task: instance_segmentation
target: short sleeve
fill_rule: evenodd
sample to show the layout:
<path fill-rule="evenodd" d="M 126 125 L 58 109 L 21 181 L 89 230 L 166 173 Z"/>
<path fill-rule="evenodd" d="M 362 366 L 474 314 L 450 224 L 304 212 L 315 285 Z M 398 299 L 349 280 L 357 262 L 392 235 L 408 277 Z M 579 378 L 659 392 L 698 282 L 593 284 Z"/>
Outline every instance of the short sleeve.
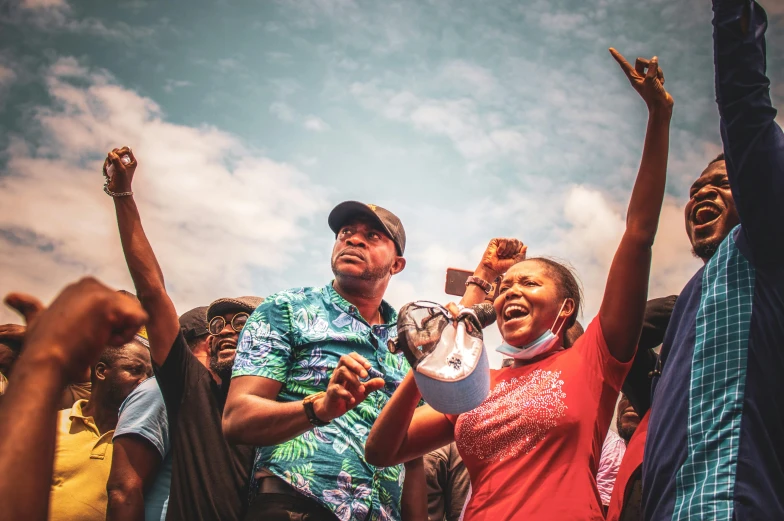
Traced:
<path fill-rule="evenodd" d="M 196 358 L 191 351 L 181 332 L 180 332 L 175 339 L 167 357 L 162 366 L 153 366 L 159 389 L 162 394 L 170 417 L 174 423 L 190 386 L 199 379 L 203 377 L 211 378 L 208 371 Z"/>
<path fill-rule="evenodd" d="M 291 328 L 292 305 L 290 300 L 284 292 L 268 297 L 249 318 L 240 336 L 233 370 L 232 377 L 245 376 L 258 376 L 268 378 L 282 383 L 286 382 L 293 359 L 292 353 Z"/>
<path fill-rule="evenodd" d="M 571 349 L 581 352 L 581 361 L 586 364 L 586 368 L 593 368 L 610 388 L 619 393 L 622 385 L 633 363 L 633 359 L 626 362 L 620 362 L 610 353 L 603 334 L 599 316 L 597 316 L 591 322 L 583 335 L 579 337 Z"/>
<path fill-rule="evenodd" d="M 153 377 L 142 382 L 126 399 L 120 407 L 117 426 L 114 432 L 113 439 L 128 435 L 137 435 L 148 441 L 156 448 L 163 459 L 169 451 L 169 426 L 167 413 L 162 394 L 157 384 L 157 380 Z"/>

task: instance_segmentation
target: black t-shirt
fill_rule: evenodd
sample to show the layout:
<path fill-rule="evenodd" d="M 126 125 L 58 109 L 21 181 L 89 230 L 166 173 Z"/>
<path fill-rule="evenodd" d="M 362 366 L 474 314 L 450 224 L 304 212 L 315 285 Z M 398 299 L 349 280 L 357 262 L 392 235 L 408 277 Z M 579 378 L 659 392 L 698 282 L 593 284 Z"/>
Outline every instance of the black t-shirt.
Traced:
<path fill-rule="evenodd" d="M 169 415 L 173 469 L 167 515 L 167 521 L 213 520 L 230 521 L 242 519 L 247 507 L 248 478 L 254 455 L 254 447 L 229 444 L 224 438 L 221 425 L 227 390 L 216 384 L 208 370 L 193 356 L 183 336 L 179 333 L 164 364 L 154 369 Z"/>

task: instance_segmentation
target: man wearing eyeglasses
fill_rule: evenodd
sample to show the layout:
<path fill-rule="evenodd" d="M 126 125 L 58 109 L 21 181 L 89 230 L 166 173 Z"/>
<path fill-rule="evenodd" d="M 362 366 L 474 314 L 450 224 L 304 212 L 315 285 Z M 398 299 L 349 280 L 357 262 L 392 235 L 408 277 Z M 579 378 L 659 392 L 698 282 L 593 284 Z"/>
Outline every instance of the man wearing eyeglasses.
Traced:
<path fill-rule="evenodd" d="M 229 443 L 223 436 L 221 424 L 239 332 L 252 311 L 259 305 L 261 299 L 254 297 L 227 298 L 214 301 L 207 311 L 210 353 L 210 366 L 206 367 L 192 351 L 184 336 L 188 328 L 181 325 L 174 306 L 166 291 L 162 273 L 143 229 L 140 216 L 133 198 L 132 181 L 138 164 L 129 148 L 110 151 L 104 166 L 104 174 L 107 179 L 104 190 L 114 201 L 121 241 L 127 264 L 140 301 L 149 318 L 146 325 L 157 382 L 166 406 L 171 443 L 172 474 L 166 520 L 237 521 L 243 518 L 247 504 L 247 489 L 254 447 Z M 135 452 L 129 459 L 129 468 L 142 480 L 152 471 Z M 198 331 L 193 331 L 191 337 L 200 336 Z M 128 513 L 126 508 L 117 512 Z"/>

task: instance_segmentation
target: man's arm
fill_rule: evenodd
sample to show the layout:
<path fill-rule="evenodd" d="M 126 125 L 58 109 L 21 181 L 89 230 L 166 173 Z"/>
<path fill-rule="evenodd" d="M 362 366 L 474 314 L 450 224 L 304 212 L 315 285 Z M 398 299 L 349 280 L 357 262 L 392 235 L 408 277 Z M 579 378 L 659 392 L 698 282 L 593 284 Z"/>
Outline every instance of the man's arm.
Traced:
<path fill-rule="evenodd" d="M 724 146 L 727 170 L 735 203 L 747 238 L 756 262 L 765 263 L 775 262 L 784 256 L 784 244 L 780 239 L 779 225 L 784 219 L 784 134 L 775 121 L 777 112 L 772 106 L 769 91 L 770 82 L 766 75 L 766 47 L 764 35 L 767 27 L 767 14 L 757 2 L 750 0 L 713 0 L 716 98 L 721 119 L 721 133 Z"/>
<path fill-rule="evenodd" d="M 626 362 L 633 359 L 640 336 L 647 295 L 653 244 L 657 229 L 664 195 L 669 146 L 669 130 L 674 100 L 665 92 L 656 56 L 649 61 L 638 59 L 633 68 L 616 50 L 610 49 L 611 53 L 627 76 L 631 84 L 646 103 L 648 110 L 648 123 L 639 170 L 633 188 L 627 213 L 625 230 L 613 259 L 599 313 L 600 321 L 609 352 L 617 361 Z"/>
<path fill-rule="evenodd" d="M 125 435 L 114 439 L 111 470 L 107 484 L 108 502 L 107 521 L 144 521 L 144 513 L 145 509 L 144 492 L 155 479 L 162 460 L 159 452 L 150 442 L 138 435 Z"/>
<path fill-rule="evenodd" d="M 278 402 L 277 398 L 283 383 L 287 380 L 292 360 L 291 322 L 291 308 L 284 295 L 271 295 L 249 318 L 238 342 L 232 378 L 222 420 L 223 431 L 226 438 L 233 443 L 261 446 L 278 445 L 294 438 L 313 428 L 306 414 L 302 401 Z M 329 421 L 341 416 L 364 400 L 370 393 L 385 386 L 383 378 L 374 378 L 364 383 L 359 380 L 368 376 L 369 362 L 356 353 L 342 357 L 332 374 L 325 393 L 313 402 L 313 408 L 318 420 Z"/>
<path fill-rule="evenodd" d="M 424 461 L 421 457 L 405 463 L 405 478 L 403 486 L 401 506 L 401 513 L 402 521 L 423 521 L 428 519 L 428 491 L 424 467 Z"/>
<path fill-rule="evenodd" d="M 179 322 L 175 308 L 166 291 L 162 272 L 142 226 L 140 215 L 132 195 L 113 197 L 123 251 L 138 297 L 149 317 L 147 325 L 152 360 L 157 366 L 162 366 L 166 360 L 172 345 L 179 331 Z M 110 192 L 123 193 L 132 191 L 132 181 L 137 165 L 135 158 L 129 148 L 115 149 L 108 154 L 105 166 L 113 165 L 114 172 L 108 187 Z M 127 153 L 133 161 L 126 165 L 119 158 Z"/>
<path fill-rule="evenodd" d="M 84 279 L 69 286 L 57 297 L 48 310 L 44 310 L 39 301 L 27 295 L 15 294 L 7 296 L 6 302 L 24 315 L 28 325 L 24 346 L 14 372 L 14 384 L 10 386 L 0 407 L 0 477 L 0 501 L 3 519 L 42 521 L 47 519 L 55 450 L 57 407 L 59 395 L 66 383 L 86 365 L 96 362 L 105 346 L 119 346 L 130 340 L 147 318 L 137 302 L 106 287 L 93 279 Z"/>

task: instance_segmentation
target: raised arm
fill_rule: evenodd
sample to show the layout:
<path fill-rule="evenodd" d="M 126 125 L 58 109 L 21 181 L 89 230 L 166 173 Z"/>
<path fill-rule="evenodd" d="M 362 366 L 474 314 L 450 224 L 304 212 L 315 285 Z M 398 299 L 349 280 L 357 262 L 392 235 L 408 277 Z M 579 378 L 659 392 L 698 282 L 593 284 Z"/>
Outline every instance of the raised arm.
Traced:
<path fill-rule="evenodd" d="M 162 272 L 142 226 L 141 218 L 132 194 L 132 180 L 138 164 L 130 149 L 124 146 L 122 149 L 115 149 L 108 154 L 104 168 L 112 164 L 114 172 L 107 186 L 108 193 L 129 195 L 113 195 L 122 246 L 128 268 L 136 289 L 136 294 L 150 318 L 147 325 L 152 361 L 159 366 L 163 365 L 167 357 L 180 328 L 177 314 L 174 306 L 166 291 Z M 132 160 L 127 166 L 121 161 L 121 157 L 127 154 Z"/>
<path fill-rule="evenodd" d="M 505 238 L 494 238 L 489 243 L 473 275 L 474 277 L 492 284 L 515 264 L 526 259 L 527 247 L 519 239 Z M 475 284 L 469 284 L 460 302 L 461 306 L 468 307 L 481 303 L 488 299 L 488 294 L 479 286 Z"/>
<path fill-rule="evenodd" d="M 445 416 L 426 405 L 418 407 L 421 396 L 411 371 L 409 372 L 382 411 L 371 430 L 365 448 L 365 459 L 373 465 L 385 467 L 403 463 L 422 456 L 454 441 L 454 426 Z"/>
<path fill-rule="evenodd" d="M 768 26 L 766 13 L 757 2 L 750 0 L 713 0 L 716 98 L 721 119 L 721 133 L 724 146 L 727 171 L 735 203 L 747 238 L 756 262 L 768 263 L 780 261 L 784 255 L 784 244 L 780 239 L 778 224 L 784 220 L 784 140 L 784 134 L 775 120 L 777 112 L 772 106 L 769 92 L 770 82 L 766 75 L 766 53 L 765 32 Z"/>
<path fill-rule="evenodd" d="M 632 85 L 647 104 L 649 116 L 642 157 L 627 213 L 626 228 L 611 266 L 599 314 L 600 321 L 608 348 L 613 357 L 622 362 L 630 361 L 634 355 L 641 331 L 646 302 L 651 261 L 651 254 L 664 196 L 669 144 L 669 128 L 672 112 L 673 100 L 663 88 L 664 79 L 655 56 L 650 61 L 639 58 L 633 68 L 616 50 L 610 49 L 611 53 L 626 74 Z"/>

